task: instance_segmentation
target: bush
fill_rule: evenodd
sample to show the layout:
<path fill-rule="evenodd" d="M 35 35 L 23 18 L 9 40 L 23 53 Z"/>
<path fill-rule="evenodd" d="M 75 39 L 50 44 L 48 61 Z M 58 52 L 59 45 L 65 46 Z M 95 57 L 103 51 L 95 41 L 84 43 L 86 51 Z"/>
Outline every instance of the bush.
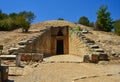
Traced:
<path fill-rule="evenodd" d="M 23 16 L 18 16 L 15 18 L 15 22 L 17 23 L 15 23 L 18 27 L 22 28 L 22 32 L 28 32 L 30 25 L 31 24 L 27 21 L 26 20 Z"/>
<path fill-rule="evenodd" d="M 23 33 L 24 32 L 28 32 L 30 25 L 30 24 L 33 20 L 35 17 L 34 13 L 30 12 L 28 12 L 24 11 L 17 14 L 18 13 L 12 13 L 8 15 L 4 13 L 2 13 L 1 9 L 0 11 L 0 31 L 8 31 L 13 30 L 18 28 L 22 28 Z"/>
<path fill-rule="evenodd" d="M 78 23 L 84 25 L 89 26 L 89 21 L 87 17 L 83 16 L 78 20 Z"/>
<path fill-rule="evenodd" d="M 97 16 L 96 27 L 98 30 L 107 31 L 105 32 L 110 32 L 113 27 L 112 24 L 112 20 L 110 16 L 110 12 L 107 12 L 108 7 L 103 5 L 102 5 L 97 12 Z"/>
<path fill-rule="evenodd" d="M 113 25 L 114 25 L 115 33 L 118 35 L 120 35 L 120 19 L 118 20 L 116 20 Z"/>

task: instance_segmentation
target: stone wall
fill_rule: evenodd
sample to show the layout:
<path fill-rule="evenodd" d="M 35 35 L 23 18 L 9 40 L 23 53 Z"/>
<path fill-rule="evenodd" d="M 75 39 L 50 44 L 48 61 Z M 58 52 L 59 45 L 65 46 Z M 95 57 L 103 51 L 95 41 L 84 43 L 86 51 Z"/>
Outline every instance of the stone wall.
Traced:
<path fill-rule="evenodd" d="M 80 38 L 80 37 L 77 36 L 77 32 L 72 32 L 71 34 L 70 32 L 69 41 L 70 45 L 69 46 L 69 54 L 74 55 L 80 56 L 83 57 L 85 55 L 89 55 L 90 53 L 90 52 L 87 46 Z"/>
<path fill-rule="evenodd" d="M 60 26 L 58 27 L 47 27 L 42 29 L 39 34 L 30 38 L 23 40 L 22 39 L 19 43 L 18 42 L 19 46 L 15 48 L 10 48 L 9 51 L 10 54 L 25 53 L 39 53 L 44 54 L 44 56 L 56 55 L 57 54 L 56 50 L 57 52 L 57 40 L 63 40 L 63 44 L 64 48 L 63 47 L 64 51 L 64 54 L 68 54 L 69 52 L 69 37 L 68 26 L 64 26 L 60 27 Z M 59 29 L 63 34 L 62 36 L 58 36 Z"/>

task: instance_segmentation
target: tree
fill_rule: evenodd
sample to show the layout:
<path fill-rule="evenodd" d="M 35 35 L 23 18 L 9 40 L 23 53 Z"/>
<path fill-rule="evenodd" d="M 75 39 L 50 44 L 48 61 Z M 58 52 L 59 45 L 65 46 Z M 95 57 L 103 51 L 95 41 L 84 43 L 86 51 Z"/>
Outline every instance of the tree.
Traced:
<path fill-rule="evenodd" d="M 20 16 L 24 16 L 27 20 L 28 22 L 32 23 L 32 22 L 35 18 L 34 12 L 33 14 L 31 11 L 27 12 L 28 11 L 23 11 L 19 13 Z"/>
<path fill-rule="evenodd" d="M 23 33 L 24 32 L 28 32 L 29 28 L 31 23 L 35 17 L 34 13 L 30 12 L 22 11 L 24 12 L 16 13 L 10 13 L 9 15 L 2 12 L 2 10 L 0 10 L 0 31 L 8 31 L 13 30 L 18 28 L 22 28 Z"/>
<path fill-rule="evenodd" d="M 26 22 L 26 18 L 23 16 L 17 16 L 15 19 L 16 24 L 15 22 L 15 24 L 20 28 L 22 28 L 22 32 L 28 32 L 30 25 L 30 24 L 27 20 Z"/>
<path fill-rule="evenodd" d="M 2 10 L 0 10 L 0 20 L 2 20 L 8 18 L 8 15 L 2 12 Z"/>
<path fill-rule="evenodd" d="M 84 24 L 83 25 L 89 26 L 89 21 L 87 17 L 83 16 L 78 20 L 79 25 L 80 24 Z"/>
<path fill-rule="evenodd" d="M 0 30 L 7 31 L 15 29 L 13 28 L 14 26 L 13 20 L 10 18 L 6 19 L 4 19 L 0 21 Z"/>
<path fill-rule="evenodd" d="M 108 7 L 103 5 L 102 5 L 97 12 L 97 18 L 96 25 L 97 29 L 108 32 L 111 31 L 111 30 L 113 27 L 112 23 L 113 24 L 112 22 L 112 18 L 110 16 L 110 12 L 107 12 Z"/>
<path fill-rule="evenodd" d="M 90 22 L 89 25 L 90 27 L 94 27 L 94 22 Z"/>
<path fill-rule="evenodd" d="M 58 18 L 58 20 L 65 20 L 62 18 Z"/>
<path fill-rule="evenodd" d="M 115 33 L 118 35 L 120 35 L 120 19 L 115 21 L 114 21 L 113 25 L 115 30 Z"/>
<path fill-rule="evenodd" d="M 17 16 L 19 15 L 16 13 L 11 13 L 10 12 L 9 17 L 13 19 Z"/>

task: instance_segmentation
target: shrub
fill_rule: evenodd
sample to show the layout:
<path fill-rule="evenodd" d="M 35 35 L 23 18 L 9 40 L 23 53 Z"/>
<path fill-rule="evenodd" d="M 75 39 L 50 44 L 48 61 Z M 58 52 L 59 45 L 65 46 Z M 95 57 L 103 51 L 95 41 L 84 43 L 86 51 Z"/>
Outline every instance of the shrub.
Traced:
<path fill-rule="evenodd" d="M 87 17 L 83 16 L 78 20 L 78 23 L 84 25 L 89 26 L 89 21 Z"/>
<path fill-rule="evenodd" d="M 111 31 L 112 27 L 113 28 L 112 24 L 112 20 L 110 16 L 110 12 L 107 12 L 108 7 L 103 5 L 102 5 L 97 12 L 97 16 L 96 27 L 98 30 L 106 31 L 107 32 Z"/>
<path fill-rule="evenodd" d="M 115 33 L 118 35 L 120 35 L 120 19 L 118 20 L 116 20 L 113 25 L 114 25 Z"/>

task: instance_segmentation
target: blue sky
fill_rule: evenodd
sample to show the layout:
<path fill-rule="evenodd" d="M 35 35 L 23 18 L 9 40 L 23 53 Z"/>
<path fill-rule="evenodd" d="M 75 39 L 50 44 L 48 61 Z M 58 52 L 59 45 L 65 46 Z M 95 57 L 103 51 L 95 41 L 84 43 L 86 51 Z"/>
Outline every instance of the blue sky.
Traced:
<path fill-rule="evenodd" d="M 55 20 L 59 18 L 59 17 L 63 18 L 68 21 L 75 22 L 79 21 L 78 20 L 81 16 L 85 16 L 89 18 L 89 20 L 94 22 L 96 19 L 96 12 L 102 4 L 103 5 L 107 5 L 109 9 L 108 10 L 110 13 L 111 11 L 111 17 L 115 20 L 120 18 L 120 0 L 1 0 L 0 3 L 0 9 L 5 13 L 9 13 L 7 14 L 14 12 L 18 13 L 18 12 L 26 10 L 24 11 L 30 11 L 35 12 L 33 13 L 37 16 L 36 17 L 34 21 L 34 23 L 36 22 L 40 22 L 50 20 Z"/>

